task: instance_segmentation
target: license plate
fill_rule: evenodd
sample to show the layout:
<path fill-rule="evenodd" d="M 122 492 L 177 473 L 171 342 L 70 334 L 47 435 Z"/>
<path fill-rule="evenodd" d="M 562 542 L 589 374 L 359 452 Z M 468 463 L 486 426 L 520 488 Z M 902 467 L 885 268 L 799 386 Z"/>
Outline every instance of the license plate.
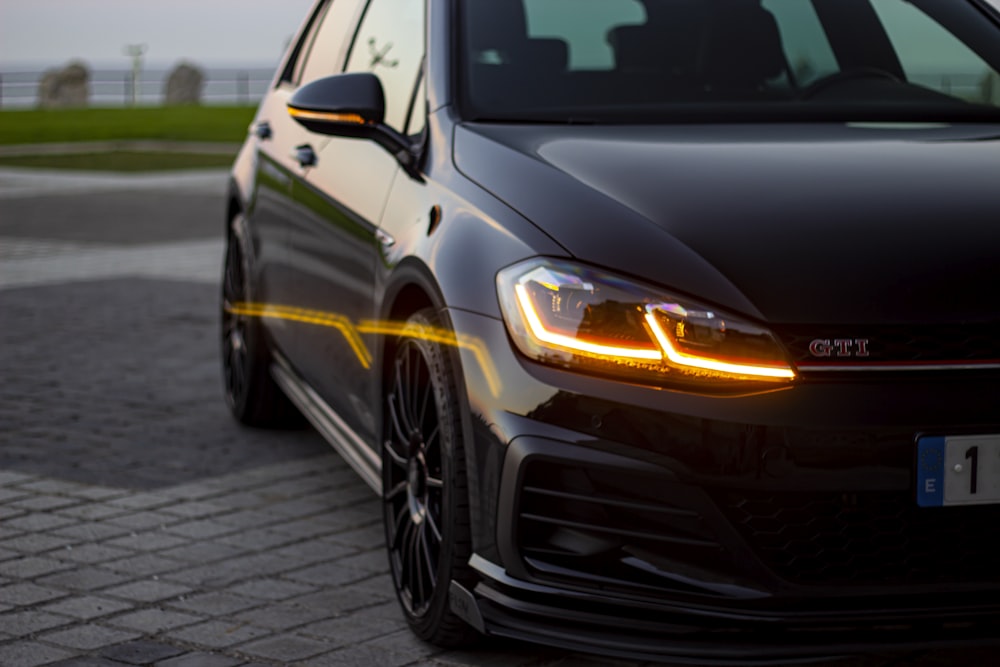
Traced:
<path fill-rule="evenodd" d="M 1000 435 L 926 437 L 918 439 L 917 470 L 917 503 L 923 507 L 932 507 L 1000 503 Z"/>

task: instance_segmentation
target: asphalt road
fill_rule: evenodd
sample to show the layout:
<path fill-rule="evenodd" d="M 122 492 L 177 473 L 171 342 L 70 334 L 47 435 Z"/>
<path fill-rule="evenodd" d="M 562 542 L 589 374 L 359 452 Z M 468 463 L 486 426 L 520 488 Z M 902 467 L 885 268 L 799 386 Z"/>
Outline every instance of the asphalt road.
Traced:
<path fill-rule="evenodd" d="M 43 665 L 205 667 L 248 665 L 592 666 L 636 664 L 518 644 L 489 642 L 475 651 L 443 651 L 413 639 L 396 607 L 383 553 L 378 503 L 367 488 L 313 431 L 253 431 L 237 426 L 224 408 L 217 358 L 217 297 L 221 255 L 223 173 L 213 172 L 160 176 L 67 175 L 0 170 L 0 667 Z M 962 650 L 870 656 L 835 663 L 855 667 L 909 667 L 994 665 L 1000 657 L 988 651 Z"/>

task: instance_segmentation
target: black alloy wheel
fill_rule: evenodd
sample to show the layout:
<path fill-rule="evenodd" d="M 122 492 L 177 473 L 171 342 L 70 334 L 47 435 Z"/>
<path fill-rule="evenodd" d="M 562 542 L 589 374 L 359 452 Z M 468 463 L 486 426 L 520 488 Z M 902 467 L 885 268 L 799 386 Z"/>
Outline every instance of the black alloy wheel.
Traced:
<path fill-rule="evenodd" d="M 382 458 L 384 524 L 391 570 L 398 598 L 410 626 L 420 638 L 443 647 L 467 644 L 477 634 L 448 607 L 450 581 L 469 582 L 470 574 L 468 560 L 471 553 L 467 484 L 461 439 L 460 414 L 451 362 L 447 348 L 416 336 L 398 338 L 390 359 L 392 366 L 387 378 Z M 422 311 L 408 320 L 411 326 L 433 329 L 440 325 L 432 311 Z"/>
<path fill-rule="evenodd" d="M 253 316 L 233 311 L 236 306 L 251 302 L 249 255 L 245 221 L 240 215 L 232 220 L 227 238 L 222 285 L 221 312 L 221 351 L 225 394 L 228 405 L 235 418 L 246 425 L 264 427 L 292 427 L 302 425 L 302 416 L 288 400 L 274 381 L 269 372 L 270 358 L 258 320 Z"/>

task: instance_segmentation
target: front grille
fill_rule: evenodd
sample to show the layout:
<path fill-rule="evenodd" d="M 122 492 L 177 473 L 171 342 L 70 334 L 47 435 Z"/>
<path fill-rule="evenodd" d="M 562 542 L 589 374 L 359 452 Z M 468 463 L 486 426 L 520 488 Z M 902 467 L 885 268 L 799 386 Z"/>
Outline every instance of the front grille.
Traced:
<path fill-rule="evenodd" d="M 927 363 L 984 362 L 1000 360 L 1000 323 L 969 323 L 958 325 L 927 324 L 923 325 L 858 326 L 799 325 L 778 327 L 776 333 L 789 351 L 795 363 L 835 362 L 864 363 Z M 830 357 L 817 357 L 810 353 L 810 345 L 814 340 L 851 341 L 850 350 L 851 356 L 839 356 L 835 345 Z M 858 339 L 867 340 L 868 357 L 856 357 Z"/>
<path fill-rule="evenodd" d="M 677 588 L 688 590 L 686 586 L 658 573 L 673 570 L 676 563 L 697 563 L 706 570 L 725 562 L 726 555 L 702 517 L 690 502 L 697 492 L 663 477 L 598 468 L 534 461 L 527 465 L 521 489 L 516 526 L 516 538 L 522 557 L 538 576 L 598 581 L 603 586 Z"/>
<path fill-rule="evenodd" d="M 905 493 L 823 494 L 779 494 L 722 492 L 715 494 L 719 505 L 761 558 L 778 576 L 803 585 L 871 585 L 981 583 L 1000 583 L 995 533 L 1000 521 L 1000 506 L 921 508 Z"/>

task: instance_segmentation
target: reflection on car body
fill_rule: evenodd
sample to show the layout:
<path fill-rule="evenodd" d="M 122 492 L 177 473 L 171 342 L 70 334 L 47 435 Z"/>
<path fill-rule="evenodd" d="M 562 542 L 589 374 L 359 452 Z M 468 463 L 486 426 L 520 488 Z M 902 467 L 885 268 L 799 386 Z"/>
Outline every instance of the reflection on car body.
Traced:
<path fill-rule="evenodd" d="M 443 646 L 464 645 L 484 633 L 619 656 L 721 661 L 782 660 L 936 646 L 997 644 L 1000 632 L 1000 584 L 993 531 L 1000 520 L 1000 421 L 994 401 L 1000 375 L 1000 311 L 989 287 L 1000 283 L 1000 187 L 1000 15 L 981 0 L 318 0 L 289 50 L 233 168 L 227 219 L 222 345 L 227 400 L 237 419 L 271 427 L 308 419 L 381 496 L 390 569 L 402 609 L 416 635 Z"/>

